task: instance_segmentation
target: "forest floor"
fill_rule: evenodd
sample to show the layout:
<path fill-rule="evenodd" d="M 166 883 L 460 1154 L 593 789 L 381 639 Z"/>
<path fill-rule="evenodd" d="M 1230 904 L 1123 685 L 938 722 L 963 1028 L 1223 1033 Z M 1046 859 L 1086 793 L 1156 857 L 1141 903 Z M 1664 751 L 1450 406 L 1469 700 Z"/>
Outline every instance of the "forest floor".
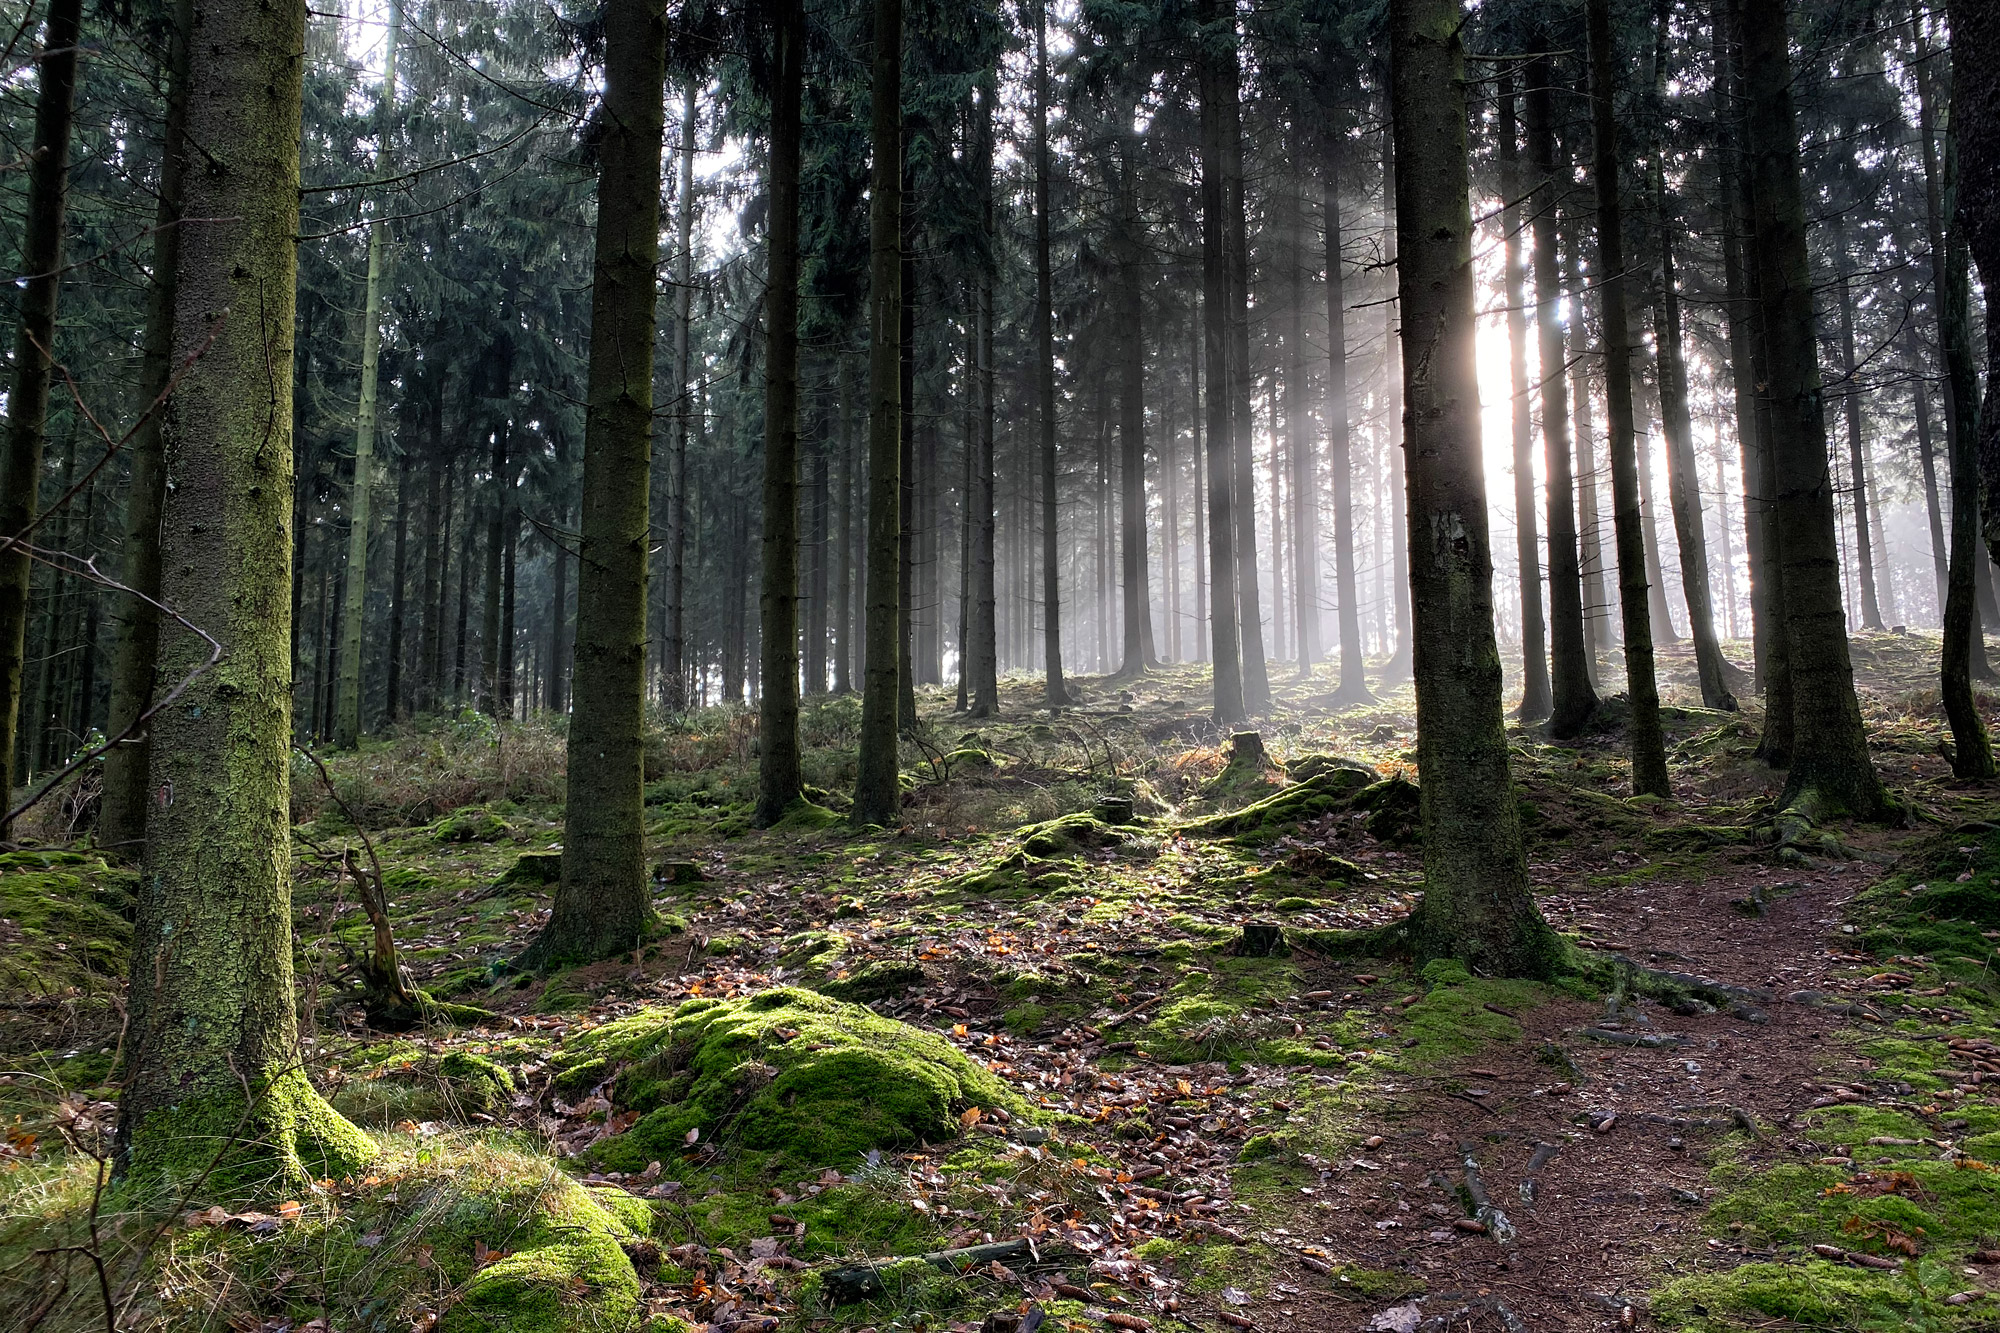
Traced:
<path fill-rule="evenodd" d="M 360 1330 L 811 1329 L 1462 1329 L 2000 1328 L 2000 978 L 2000 793 L 1953 783 L 1942 755 L 1933 639 L 1875 634 L 1855 641 L 1876 763 L 1915 813 L 1905 829 L 1848 828 L 1810 859 L 1778 852 L 1761 832 L 1780 779 L 1752 758 L 1758 716 L 1699 709 L 1685 653 L 1663 653 L 1675 800 L 1629 798 L 1616 725 L 1567 747 L 1515 730 L 1521 808 L 1541 907 L 1589 966 L 1554 986 L 1343 956 L 1341 930 L 1393 921 L 1418 894 L 1410 689 L 1336 712 L 1326 679 L 1281 683 L 1259 759 L 1239 760 L 1205 717 L 1205 673 L 1177 667 L 1130 682 L 1079 680 L 1080 706 L 1051 717 L 1031 681 L 1009 682 L 1001 718 L 972 723 L 927 694 L 901 829 L 855 833 L 812 806 L 770 832 L 749 829 L 755 719 L 713 709 L 650 739 L 647 799 L 662 935 L 618 960 L 543 977 L 507 967 L 545 918 L 560 829 L 560 735 L 467 717 L 416 724 L 331 763 L 337 802 L 296 771 L 298 957 L 314 1082 L 384 1145 L 378 1170 L 267 1200 L 130 1200 L 97 1192 L 133 882 L 48 811 L 36 847 L 0 859 L 0 1062 L 19 1071 L 0 1080 L 0 1312 L 43 1314 L 51 1328 L 105 1327 L 104 1287 L 132 1326 L 349 1333 Z M 374 1030 L 343 980 L 367 933 L 343 858 L 367 858 L 352 817 L 380 857 L 406 966 L 453 1020 L 400 1033 Z M 859 706 L 835 699 L 806 709 L 807 779 L 831 807 L 850 779 Z M 1249 956 L 1243 925 L 1281 926 L 1283 953 Z"/>

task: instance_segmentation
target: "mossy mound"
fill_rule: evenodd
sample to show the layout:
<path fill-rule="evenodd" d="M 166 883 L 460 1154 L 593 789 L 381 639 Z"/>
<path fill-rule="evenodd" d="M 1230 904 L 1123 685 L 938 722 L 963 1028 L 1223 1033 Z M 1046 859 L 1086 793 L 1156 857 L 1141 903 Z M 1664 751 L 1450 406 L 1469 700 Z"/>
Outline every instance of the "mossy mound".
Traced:
<path fill-rule="evenodd" d="M 653 1225 L 650 1206 L 633 1197 L 584 1188 L 547 1158 L 471 1138 L 390 1136 L 365 1179 L 346 1181 L 326 1195 L 298 1194 L 303 1209 L 258 1227 L 202 1226 L 175 1229 L 156 1261 L 194 1280 L 162 1285 L 167 1327 L 293 1328 L 318 1318 L 334 1329 L 426 1328 L 435 1313 L 438 1333 L 584 1333 L 640 1327 L 645 1317 L 641 1283 L 626 1250 L 643 1246 Z M 311 1273 L 312 1282 L 292 1282 L 279 1275 Z M 257 1205 L 276 1214 L 276 1198 Z"/>
<path fill-rule="evenodd" d="M 1326 773 L 1343 772 L 1355 774 L 1363 780 L 1355 784 L 1357 787 L 1369 785 L 1380 780 L 1380 773 L 1375 767 L 1364 762 L 1341 756 L 1319 753 L 1313 753 L 1294 758 L 1286 766 L 1287 775 L 1294 783 L 1303 782 Z"/>
<path fill-rule="evenodd" d="M 968 1106 L 1001 1106 L 1026 1115 L 1025 1102 L 941 1037 L 811 991 L 786 986 L 736 1000 L 691 999 L 673 1010 L 648 1010 L 571 1039 L 555 1061 L 560 1086 L 576 1089 L 609 1081 L 615 1105 L 644 1113 L 634 1128 L 601 1144 L 596 1156 L 608 1168 L 635 1170 L 685 1149 L 692 1131 L 702 1140 L 731 1142 L 747 1150 L 780 1154 L 799 1165 L 850 1165 L 868 1151 L 950 1139 L 960 1134 L 960 1115 Z"/>
<path fill-rule="evenodd" d="M 53 1038 L 43 1027 L 59 1011 L 50 1001 L 77 1001 L 94 1028 L 98 1019 L 115 1025 L 108 1006 L 122 988 L 129 953 L 136 873 L 108 866 L 100 857 L 70 852 L 19 852 L 0 855 L 0 1018 L 0 1051 L 14 1052 L 47 1046 Z M 68 1027 L 68 1013 L 59 1014 Z"/>
<path fill-rule="evenodd" d="M 1250 845 L 1275 840 L 1306 822 L 1357 805 L 1361 793 L 1371 789 L 1368 776 L 1349 767 L 1329 767 L 1240 809 L 1198 819 L 1185 826 L 1187 834 L 1202 837 L 1227 837 Z"/>
<path fill-rule="evenodd" d="M 442 817 L 430 826 L 431 835 L 440 843 L 495 842 L 513 833 L 512 826 L 497 814 L 483 807 L 472 806 L 456 810 Z"/>
<path fill-rule="evenodd" d="M 959 878 L 958 886 L 973 892 L 993 892 L 1022 887 L 1031 883 L 1052 888 L 1051 877 L 1060 875 L 1075 858 L 1092 851 L 1127 851 L 1140 847 L 1141 837 L 1134 829 L 1113 825 L 1091 814 L 1078 813 L 1023 827 L 1018 831 L 1019 843 L 1015 850 L 995 860 L 985 868 Z"/>
<path fill-rule="evenodd" d="M 545 886 L 560 882 L 562 870 L 562 856 L 560 852 L 528 852 L 521 854 L 496 883 L 500 886 Z"/>
<path fill-rule="evenodd" d="M 349 1071 L 354 1074 L 328 1097 L 335 1110 L 360 1125 L 385 1128 L 407 1122 L 464 1120 L 476 1113 L 492 1115 L 505 1109 L 517 1086 L 510 1070 L 475 1052 L 455 1049 L 434 1060 L 407 1043 L 397 1043 L 372 1063 L 375 1067 Z"/>
<path fill-rule="evenodd" d="M 875 1001 L 898 995 L 926 981 L 922 966 L 914 962 L 896 959 L 879 959 L 868 963 L 846 975 L 838 975 L 817 987 L 821 993 L 837 999 L 859 1002 Z"/>

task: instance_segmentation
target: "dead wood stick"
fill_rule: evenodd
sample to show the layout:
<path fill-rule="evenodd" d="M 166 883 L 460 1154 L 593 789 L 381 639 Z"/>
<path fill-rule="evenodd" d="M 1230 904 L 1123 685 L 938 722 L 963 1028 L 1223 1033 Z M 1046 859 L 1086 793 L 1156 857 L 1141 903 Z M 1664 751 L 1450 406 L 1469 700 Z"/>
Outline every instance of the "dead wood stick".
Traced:
<path fill-rule="evenodd" d="M 1505 1214 L 1492 1203 L 1480 1176 L 1480 1168 L 1476 1155 L 1476 1143 L 1470 1140 L 1462 1140 L 1458 1144 L 1466 1193 L 1475 1210 L 1475 1218 L 1486 1227 L 1487 1232 L 1503 1247 L 1512 1245 L 1518 1231 Z"/>

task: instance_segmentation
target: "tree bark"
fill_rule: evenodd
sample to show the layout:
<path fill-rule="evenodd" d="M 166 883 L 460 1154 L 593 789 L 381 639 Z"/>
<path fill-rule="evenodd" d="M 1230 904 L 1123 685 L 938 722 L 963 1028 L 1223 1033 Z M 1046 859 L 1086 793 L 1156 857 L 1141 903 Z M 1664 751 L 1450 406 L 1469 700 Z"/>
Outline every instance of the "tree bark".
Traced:
<path fill-rule="evenodd" d="M 1202 298 L 1204 359 L 1207 385 L 1206 422 L 1207 531 L 1212 599 L 1210 621 L 1213 670 L 1213 718 L 1220 725 L 1235 725 L 1247 719 L 1242 640 L 1238 619 L 1238 549 L 1230 378 L 1231 302 L 1227 248 L 1228 181 L 1225 161 L 1227 127 L 1236 122 L 1224 113 L 1236 105 L 1234 9 L 1225 12 L 1220 0 L 1197 0 L 1198 75 L 1200 106 L 1200 178 L 1203 287 Z"/>
<path fill-rule="evenodd" d="M 381 216 L 383 200 L 376 200 L 377 214 L 369 226 L 353 477 L 349 493 L 349 543 L 343 574 L 343 622 L 339 653 L 333 744 L 349 750 L 358 744 L 362 728 L 363 654 L 375 443 L 379 410 L 379 371 L 383 288 L 388 260 L 388 226 Z M 395 61 L 402 13 L 399 4 L 387 5 L 385 66 L 377 110 L 377 139 L 374 168 L 378 178 L 388 176 L 392 163 L 391 138 L 395 121 Z M 395 698 L 391 695 L 388 714 L 395 716 Z"/>
<path fill-rule="evenodd" d="M 786 0 L 783 12 L 774 15 L 772 110 L 768 168 L 767 277 L 765 295 L 763 526 L 760 592 L 761 690 L 759 697 L 759 786 L 755 820 L 765 828 L 778 822 L 801 796 L 798 720 L 798 642 L 799 194 L 802 132 L 803 46 L 795 0 Z"/>
<path fill-rule="evenodd" d="M 1340 673 L 1334 698 L 1336 707 L 1376 702 L 1367 684 L 1356 567 L 1352 450 L 1345 322 L 1345 283 L 1339 167 L 1340 136 L 1331 129 L 1326 136 L 1323 193 L 1326 288 L 1328 315 L 1326 415 L 1328 436 L 1328 463 L 1332 476 L 1335 537 L 1335 571 L 1340 637 Z"/>
<path fill-rule="evenodd" d="M 404 716 L 404 653 L 406 610 L 408 523 L 410 495 L 410 454 L 403 452 L 398 455 L 395 512 L 392 531 L 392 563 L 390 585 L 390 617 L 386 649 L 385 716 L 392 724 Z"/>
<path fill-rule="evenodd" d="M 1042 534 L 1045 702 L 1052 709 L 1072 703 L 1063 677 L 1057 479 L 1057 412 L 1055 380 L 1051 257 L 1050 178 L 1052 169 L 1048 139 L 1049 85 L 1046 0 L 1037 0 L 1034 12 L 1035 32 L 1031 103 L 1031 134 L 1033 138 L 1036 288 L 1034 320 Z"/>
<path fill-rule="evenodd" d="M 1605 370 L 1608 445 L 1613 477 L 1614 520 L 1630 719 L 1633 794 L 1663 796 L 1671 795 L 1655 673 L 1646 558 L 1639 489 L 1639 463 L 1635 446 L 1629 338 L 1618 174 L 1620 161 L 1614 105 L 1614 52 L 1608 0 L 1586 0 L 1597 224 L 1598 279 Z"/>
<path fill-rule="evenodd" d="M 293 356 L 304 4 L 219 0 L 196 8 L 190 35 L 187 142 L 202 145 L 203 169 L 185 175 L 184 215 L 235 219 L 232 225 L 186 229 L 180 239 L 172 360 L 186 367 L 166 410 L 167 484 L 162 521 L 162 599 L 221 646 L 221 662 L 192 679 L 178 705 L 156 719 L 148 854 L 135 925 L 115 1169 L 133 1183 L 179 1187 L 200 1176 L 208 1197 L 228 1197 L 352 1173 L 379 1150 L 317 1096 L 300 1066 L 294 989 L 289 866 L 291 381 L 282 371 Z M 162 635 L 162 676 L 178 682 L 210 661 L 210 646 L 190 633 Z"/>
<path fill-rule="evenodd" d="M 1947 0 L 1953 60 L 1951 123 L 1959 160 L 1952 224 L 1981 273 L 1987 307 L 1987 403 L 2000 402 L 2000 320 L 1995 319 L 2000 283 L 2000 14 L 1982 0 Z M 1977 456 L 1985 484 L 1982 536 L 1993 560 L 2000 561 L 2000 406 L 1980 414 Z"/>
<path fill-rule="evenodd" d="M 1674 224 L 1656 151 L 1654 155 L 1653 183 L 1657 212 L 1660 280 L 1659 295 L 1654 307 L 1658 382 L 1668 470 L 1669 503 L 1676 533 L 1684 601 L 1687 609 L 1703 701 L 1708 708 L 1734 711 L 1738 708 L 1727 678 L 1731 669 L 1722 655 L 1715 628 L 1706 541 L 1682 346 L 1683 333 L 1673 237 Z"/>
<path fill-rule="evenodd" d="M 37 520 L 64 249 L 72 126 L 80 42 L 81 0 L 50 0 L 38 64 L 36 109 L 28 166 L 27 214 L 20 242 L 21 283 L 14 380 L 8 399 L 5 451 L 0 457 L 0 540 L 12 543 L 0 550 L 0 798 L 11 804 L 17 773 L 31 579 L 30 530 Z M 11 835 L 7 823 L 0 820 L 0 841 Z"/>
<path fill-rule="evenodd" d="M 857 827 L 891 824 L 899 809 L 900 561 L 902 434 L 902 0 L 874 0 L 874 43 L 871 104 L 870 267 L 869 453 L 863 718 L 851 820 Z"/>
<path fill-rule="evenodd" d="M 1869 510 L 1865 441 L 1860 393 L 1853 303 L 1845 229 L 1840 213 L 1835 213 L 1833 227 L 1836 271 L 1834 285 L 1838 308 L 1843 380 L 1841 403 L 1847 439 L 1859 591 L 1864 629 L 1880 632 L 1886 628 L 1879 602 Z"/>
<path fill-rule="evenodd" d="M 1234 474 L 1235 565 L 1244 709 L 1255 715 L 1268 711 L 1271 701 L 1259 582 L 1253 450 L 1252 380 L 1250 359 L 1249 246 L 1241 118 L 1240 41 L 1233 6 L 1222 24 L 1210 29 L 1216 76 L 1217 145 L 1222 187 L 1222 240 L 1226 287 L 1225 323 L 1228 333 L 1224 378 L 1210 382 L 1226 401 Z"/>
<path fill-rule="evenodd" d="M 643 815 L 647 554 L 664 115 L 666 21 L 664 0 L 606 0 L 605 79 L 581 502 L 576 623 L 561 876 L 549 921 L 521 959 L 523 966 L 548 967 L 634 949 L 656 926 L 644 856 Z"/>
<path fill-rule="evenodd" d="M 192 0 L 175 0 L 171 21 L 165 26 L 165 113 L 142 356 L 139 398 L 148 414 L 127 446 L 130 469 L 124 517 L 126 560 L 122 578 L 134 594 L 120 599 L 106 734 L 114 737 L 127 730 L 153 703 L 159 648 L 159 613 L 145 598 L 157 600 L 160 588 L 160 526 L 165 480 L 161 426 L 164 405 L 156 407 L 172 379 L 175 293 L 186 147 L 187 34 L 192 30 Z M 148 805 L 149 728 L 112 748 L 105 756 L 97 845 L 115 857 L 136 860 L 143 851 Z"/>
<path fill-rule="evenodd" d="M 1122 308 L 1119 333 L 1120 389 L 1120 567 L 1123 596 L 1121 676 L 1136 676 L 1159 663 L 1152 649 L 1150 627 L 1151 604 L 1146 535 L 1145 460 L 1145 367 L 1143 270 L 1133 133 L 1120 134 L 1120 296 Z"/>
<path fill-rule="evenodd" d="M 684 86 L 680 121 L 679 172 L 676 206 L 675 330 L 674 357 L 676 394 L 673 443 L 670 459 L 668 527 L 665 544 L 665 622 L 661 654 L 662 705 L 671 716 L 686 712 L 688 707 L 685 650 L 685 590 L 689 518 L 687 500 L 688 473 L 687 456 L 696 395 L 692 359 L 694 176 L 695 141 L 698 130 L 697 81 L 691 77 Z"/>
<path fill-rule="evenodd" d="M 1391 0 L 1390 19 L 1394 140 L 1397 165 L 1398 284 L 1405 346 L 1403 387 L 1408 423 L 1409 522 L 1425 891 L 1409 922 L 1410 941 L 1419 958 L 1457 958 L 1484 974 L 1550 976 L 1562 965 L 1562 943 L 1539 915 L 1531 894 L 1504 727 L 1501 666 L 1494 631 L 1486 497 L 1481 460 L 1466 108 L 1460 0 Z"/>
<path fill-rule="evenodd" d="M 1306 173 L 1302 173 L 1290 203 L 1293 213 L 1289 247 L 1294 280 L 1289 306 L 1288 336 L 1290 363 L 1286 378 L 1286 404 L 1290 558 L 1292 569 L 1292 604 L 1298 679 L 1309 680 L 1320 655 L 1318 497 L 1317 466 L 1313 444 L 1313 425 L 1309 407 L 1310 377 L 1304 318 L 1308 285 Z M 1306 133 L 1300 131 L 1300 159 L 1305 160 Z"/>
<path fill-rule="evenodd" d="M 1528 65 L 1525 107 L 1532 187 L 1531 204 L 1540 390 L 1548 510 L 1551 673 L 1550 731 L 1558 740 L 1579 735 L 1595 713 L 1598 701 L 1593 687 L 1584 615 L 1576 520 L 1565 335 L 1561 305 L 1562 281 L 1558 260 L 1551 62 L 1543 57 Z"/>
<path fill-rule="evenodd" d="M 1523 693 L 1517 716 L 1524 722 L 1537 722 L 1551 717 L 1553 706 L 1542 591 L 1532 448 L 1531 407 L 1526 362 L 1528 331 L 1526 283 L 1527 268 L 1521 234 L 1524 227 L 1520 206 L 1523 188 L 1519 168 L 1519 139 L 1514 78 L 1509 72 L 1499 76 L 1497 129 L 1503 206 L 1500 222 L 1503 234 L 1504 284 L 1508 337 L 1517 560 L 1522 614 Z"/>
<path fill-rule="evenodd" d="M 1872 820 L 1892 811 L 1868 754 L 1846 637 L 1831 479 L 1821 392 L 1806 233 L 1807 219 L 1792 93 L 1793 77 L 1783 0 L 1742 0 L 1744 82 L 1750 94 L 1746 118 L 1747 145 L 1753 165 L 1753 238 L 1768 355 L 1771 439 L 1784 617 L 1794 725 L 1794 747 L 1781 804 L 1817 821 L 1839 813 Z"/>

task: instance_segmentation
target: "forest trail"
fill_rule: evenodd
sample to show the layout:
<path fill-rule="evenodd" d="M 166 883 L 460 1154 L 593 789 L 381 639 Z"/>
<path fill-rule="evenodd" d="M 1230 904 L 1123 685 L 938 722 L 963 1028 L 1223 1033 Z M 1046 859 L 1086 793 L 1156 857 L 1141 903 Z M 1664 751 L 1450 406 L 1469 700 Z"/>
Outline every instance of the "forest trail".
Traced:
<path fill-rule="evenodd" d="M 1834 1038 L 1849 1019 L 1818 1006 L 1779 999 L 1730 1011 L 1683 1013 L 1639 997 L 1620 1003 L 1563 998 L 1523 1013 L 1519 1039 L 1498 1042 L 1373 1108 L 1362 1119 L 1382 1143 L 1333 1165 L 1317 1192 L 1334 1206 L 1302 1210 L 1295 1230 L 1374 1268 L 1422 1276 L 1429 1292 L 1421 1301 L 1365 1308 L 1351 1301 L 1312 1300 L 1304 1283 L 1297 1309 L 1272 1326 L 1353 1329 L 1400 1326 L 1412 1305 L 1426 1318 L 1460 1312 L 1449 1324 L 1507 1327 L 1495 1301 L 1532 1329 L 1602 1329 L 1635 1319 L 1662 1276 L 1739 1263 L 1744 1250 L 1724 1235 L 1709 1254 L 1710 1157 L 1721 1135 L 1756 1125 L 1742 1160 L 1759 1164 L 1821 1154 L 1793 1118 L 1821 1096 L 1816 1080 L 1854 1075 L 1858 1063 Z M 1776 996 L 1843 989 L 1858 957 L 1839 931 L 1845 907 L 1880 867 L 1859 860 L 1793 873 L 1747 866 L 1683 881 L 1652 880 L 1544 901 L 1559 930 L 1591 929 L 1603 947 L 1646 967 L 1687 973 Z M 1469 1229 L 1463 1198 L 1468 1150 L 1484 1190 L 1517 1234 L 1505 1241 Z M 1761 917 L 1741 910 L 1755 892 L 1769 897 Z"/>

